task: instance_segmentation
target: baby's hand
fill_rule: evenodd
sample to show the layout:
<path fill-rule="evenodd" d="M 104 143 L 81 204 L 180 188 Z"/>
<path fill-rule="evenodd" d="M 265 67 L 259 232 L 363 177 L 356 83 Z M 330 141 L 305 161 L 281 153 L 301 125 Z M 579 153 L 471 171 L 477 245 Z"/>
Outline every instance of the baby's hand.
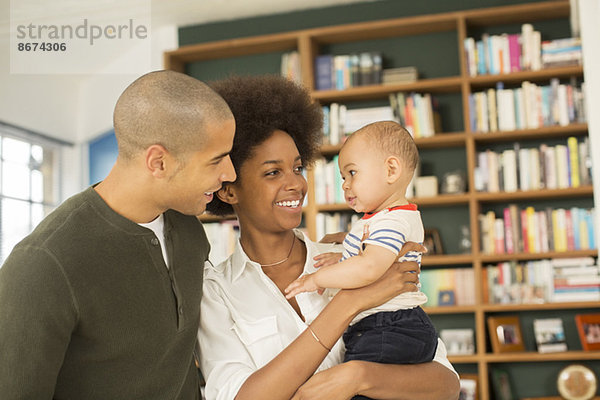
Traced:
<path fill-rule="evenodd" d="M 338 263 L 342 257 L 342 253 L 333 252 L 329 252 L 327 253 L 323 253 L 318 255 L 313 258 L 315 261 L 314 268 L 318 268 Z"/>
<path fill-rule="evenodd" d="M 320 290 L 321 288 L 316 284 L 314 274 L 308 274 L 302 276 L 298 278 L 289 285 L 284 291 L 288 300 L 294 297 L 299 293 Z"/>

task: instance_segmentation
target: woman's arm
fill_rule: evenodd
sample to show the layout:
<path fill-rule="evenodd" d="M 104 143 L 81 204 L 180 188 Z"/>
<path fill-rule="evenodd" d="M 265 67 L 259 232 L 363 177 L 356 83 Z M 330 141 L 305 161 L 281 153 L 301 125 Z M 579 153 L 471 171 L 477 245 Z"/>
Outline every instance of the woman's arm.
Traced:
<path fill-rule="evenodd" d="M 352 319 L 361 311 L 377 306 L 401 293 L 416 290 L 418 265 L 413 262 L 407 262 L 393 265 L 379 280 L 368 286 L 356 289 L 343 290 L 339 292 L 312 323 L 311 327 L 321 343 L 317 342 L 310 331 L 306 330 L 276 357 L 266 365 L 255 372 L 246 379 L 235 398 L 239 400 L 248 399 L 267 398 L 275 400 L 280 399 L 290 399 L 302 384 L 309 379 L 328 353 L 325 347 L 330 348 L 339 338 L 345 330 Z"/>
<path fill-rule="evenodd" d="M 459 391 L 459 382 L 456 374 L 441 364 L 436 362 L 406 365 L 373 363 L 362 361 L 350 361 L 318 373 L 311 378 L 297 391 L 292 400 L 311 399 L 344 400 L 358 394 L 377 399 L 387 400 L 457 400 Z"/>

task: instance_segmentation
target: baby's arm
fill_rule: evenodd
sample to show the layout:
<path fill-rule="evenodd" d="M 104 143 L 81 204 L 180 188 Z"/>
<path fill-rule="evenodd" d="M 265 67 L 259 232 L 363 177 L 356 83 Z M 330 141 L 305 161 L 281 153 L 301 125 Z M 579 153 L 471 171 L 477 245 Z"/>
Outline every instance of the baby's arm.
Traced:
<path fill-rule="evenodd" d="M 322 267 L 315 273 L 302 276 L 293 282 L 285 289 L 286 297 L 289 299 L 302 292 L 313 291 L 322 288 L 333 288 L 350 289 L 365 286 L 379 279 L 392 264 L 398 256 L 392 251 L 377 245 L 367 245 L 364 251 L 358 255 L 349 258 L 339 263 Z"/>

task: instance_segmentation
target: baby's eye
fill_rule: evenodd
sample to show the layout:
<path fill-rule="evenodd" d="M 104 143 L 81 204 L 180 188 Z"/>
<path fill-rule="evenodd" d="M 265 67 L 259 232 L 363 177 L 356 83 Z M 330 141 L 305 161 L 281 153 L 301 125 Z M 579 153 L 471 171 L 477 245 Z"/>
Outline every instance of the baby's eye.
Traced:
<path fill-rule="evenodd" d="M 350 170 L 349 172 L 350 176 L 354 176 L 356 173 L 356 171 L 354 170 Z"/>

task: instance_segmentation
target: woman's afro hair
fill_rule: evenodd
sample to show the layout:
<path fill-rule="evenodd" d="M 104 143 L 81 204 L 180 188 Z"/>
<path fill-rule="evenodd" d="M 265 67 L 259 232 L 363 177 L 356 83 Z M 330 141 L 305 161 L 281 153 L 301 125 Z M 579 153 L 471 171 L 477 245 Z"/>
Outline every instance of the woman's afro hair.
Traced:
<path fill-rule="evenodd" d="M 267 140 L 275 130 L 281 130 L 289 134 L 295 142 L 304 165 L 309 167 L 317 156 L 322 136 L 323 117 L 320 105 L 312 101 L 307 89 L 283 77 L 274 75 L 264 75 L 260 76 L 234 76 L 209 84 L 228 104 L 234 116 L 236 128 L 232 150 L 230 156 L 239 180 L 242 164 L 252 156 L 255 148 Z M 222 216 L 234 214 L 232 206 L 222 201 L 215 195 L 207 207 L 207 211 L 213 214 Z"/>

